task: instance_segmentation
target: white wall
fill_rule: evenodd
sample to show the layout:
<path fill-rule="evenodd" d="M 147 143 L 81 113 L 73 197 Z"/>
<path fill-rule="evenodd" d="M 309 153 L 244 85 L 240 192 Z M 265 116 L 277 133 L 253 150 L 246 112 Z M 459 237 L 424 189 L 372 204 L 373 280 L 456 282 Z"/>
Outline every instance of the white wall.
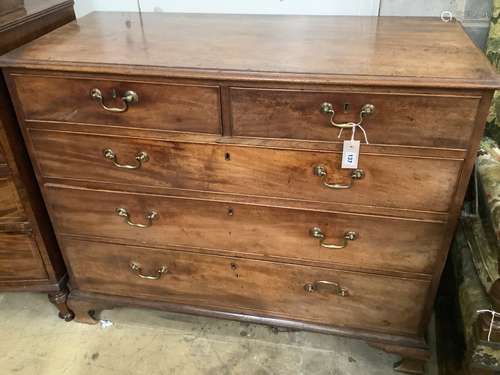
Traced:
<path fill-rule="evenodd" d="M 319 15 L 378 15 L 379 0 L 263 0 L 150 0 L 75 0 L 75 8 L 78 18 L 94 10 L 137 11 L 139 1 L 142 11 L 173 12 L 227 13 L 272 14 L 296 14 Z"/>

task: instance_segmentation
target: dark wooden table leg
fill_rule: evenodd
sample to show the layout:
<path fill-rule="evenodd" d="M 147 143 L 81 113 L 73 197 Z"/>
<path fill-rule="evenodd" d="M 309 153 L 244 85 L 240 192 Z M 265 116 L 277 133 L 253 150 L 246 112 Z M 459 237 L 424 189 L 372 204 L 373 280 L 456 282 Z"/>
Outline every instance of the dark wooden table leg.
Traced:
<path fill-rule="evenodd" d="M 69 308 L 67 303 L 68 299 L 69 292 L 67 288 L 64 288 L 56 292 L 48 294 L 49 301 L 57 307 L 59 311 L 59 317 L 64 320 L 68 322 L 73 320 L 74 314 Z"/>

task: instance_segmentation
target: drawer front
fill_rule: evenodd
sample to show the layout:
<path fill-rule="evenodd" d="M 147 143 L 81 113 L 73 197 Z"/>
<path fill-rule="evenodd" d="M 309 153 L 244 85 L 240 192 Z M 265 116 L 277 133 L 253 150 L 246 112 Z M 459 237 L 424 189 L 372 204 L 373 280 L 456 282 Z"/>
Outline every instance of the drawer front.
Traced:
<path fill-rule="evenodd" d="M 364 177 L 356 181 L 351 178 L 352 171 L 339 169 L 341 162 L 341 154 L 334 152 L 317 152 L 284 150 L 218 145 L 152 141 L 35 130 L 30 130 L 38 164 L 44 177 L 72 178 L 118 183 L 270 197 L 321 202 L 346 203 L 373 206 L 443 212 L 448 210 L 462 162 L 458 160 L 450 160 L 361 154 L 359 167 L 364 171 Z M 133 170 L 118 167 L 102 152 L 109 148 L 115 157 L 115 162 L 137 166 L 141 164 L 140 168 Z M 325 186 L 324 182 L 346 185 L 353 184 L 351 189 L 333 189 Z M 323 166 L 328 176 L 323 179 L 315 174 L 315 166 Z M 135 159 L 145 152 L 149 159 L 140 163 Z"/>
<path fill-rule="evenodd" d="M 441 244 L 444 230 L 443 224 L 362 215 L 338 214 L 239 204 L 147 195 L 64 188 L 49 186 L 47 193 L 60 233 L 100 237 L 159 247 L 174 245 L 233 252 L 239 254 L 264 256 L 289 259 L 298 259 L 376 269 L 431 273 Z M 126 209 L 132 222 L 140 224 L 152 224 L 147 228 L 138 228 L 127 224 L 127 217 L 117 215 L 117 207 Z M 153 210 L 157 213 L 155 219 L 150 221 L 144 217 Z M 355 232 L 353 239 L 344 239 L 349 232 Z M 325 237 L 322 242 L 321 234 L 313 228 L 318 228 Z M 346 247 L 334 250 L 331 245 Z"/>
<path fill-rule="evenodd" d="M 125 127 L 142 128 L 190 132 L 212 133 L 217 134 L 221 133 L 219 88 L 214 86 L 193 86 L 170 84 L 114 81 L 108 80 L 49 78 L 26 75 L 14 76 L 14 83 L 24 111 L 25 118 L 29 120 L 44 120 L 120 126 Z M 128 90 L 137 93 L 138 100 L 126 105 L 129 107 L 125 112 L 119 113 L 104 109 L 103 105 L 109 107 L 123 109 L 125 105 L 123 99 Z M 89 94 L 94 89 L 98 89 L 102 95 L 102 105 Z M 113 92 L 117 98 L 113 100 Z"/>
<path fill-rule="evenodd" d="M 26 220 L 26 215 L 16 188 L 12 179 L 9 175 L 4 177 L 0 176 L 0 223 L 5 222 L 16 221 L 22 221 Z"/>
<path fill-rule="evenodd" d="M 403 279 L 319 268 L 182 252 L 153 250 L 149 249 L 64 239 L 64 250 L 72 271 L 77 288 L 84 291 L 181 303 L 289 318 L 323 324 L 409 334 L 417 334 L 428 285 L 428 281 Z M 307 292 L 304 286 L 317 281 L 328 281 L 338 283 L 345 291 L 346 296 L 337 295 L 335 285 L 315 285 L 316 290 Z M 148 280 L 140 278 L 137 273 L 158 278 L 161 267 L 167 271 L 157 280 Z M 131 270 L 131 262 L 142 269 Z"/>
<path fill-rule="evenodd" d="M 47 275 L 40 257 L 38 251 L 37 245 L 29 234 L 6 233 L 0 233 L 0 281 L 13 279 L 18 280 L 47 279 Z"/>
<path fill-rule="evenodd" d="M 473 130 L 474 121 L 479 103 L 480 97 L 463 97 L 448 95 L 385 93 L 311 92 L 305 91 L 232 88 L 230 92 L 233 136 L 284 138 L 338 142 L 339 129 L 330 125 L 330 115 L 323 114 L 320 110 L 323 103 L 330 103 L 335 111 L 334 123 L 359 122 L 361 108 L 366 104 L 373 104 L 376 112 L 364 118 L 363 125 L 370 143 L 400 145 L 466 149 Z M 341 139 L 350 139 L 352 130 L 344 130 Z M 364 140 L 362 132 L 357 130 L 356 139 Z"/>

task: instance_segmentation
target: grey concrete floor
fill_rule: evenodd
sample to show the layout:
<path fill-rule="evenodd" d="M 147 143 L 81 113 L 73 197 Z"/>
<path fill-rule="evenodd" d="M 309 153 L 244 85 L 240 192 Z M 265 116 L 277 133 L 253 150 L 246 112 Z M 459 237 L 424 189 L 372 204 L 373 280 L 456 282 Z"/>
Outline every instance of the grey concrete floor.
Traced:
<path fill-rule="evenodd" d="M 93 326 L 75 323 L 67 323 L 57 318 L 55 308 L 47 302 L 47 295 L 28 293 L 0 293 L 0 374 L 36 375 L 204 375 L 392 375 L 392 363 L 398 358 L 375 349 L 360 341 L 339 337 L 308 332 L 277 332 L 265 326 L 144 309 L 120 308 L 103 312 L 101 318 L 112 322 L 112 326 L 100 325 Z M 435 374 L 435 360 L 431 362 L 427 373 Z"/>

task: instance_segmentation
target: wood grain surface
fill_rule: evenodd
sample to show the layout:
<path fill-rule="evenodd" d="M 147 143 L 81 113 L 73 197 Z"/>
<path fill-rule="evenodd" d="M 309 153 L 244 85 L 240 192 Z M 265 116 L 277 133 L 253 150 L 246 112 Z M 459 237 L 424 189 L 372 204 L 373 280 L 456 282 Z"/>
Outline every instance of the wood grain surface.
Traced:
<path fill-rule="evenodd" d="M 25 280 L 38 281 L 42 283 L 47 282 L 48 276 L 46 272 L 42 261 L 38 253 L 38 248 L 34 240 L 30 234 L 12 233 L 0 232 L 0 283 L 9 280 L 16 280 L 20 283 Z"/>
<path fill-rule="evenodd" d="M 19 97 L 23 105 L 25 119 L 48 120 L 118 126 L 138 128 L 221 134 L 219 90 L 216 86 L 164 84 L 105 80 L 85 79 L 48 78 L 31 75 L 22 75 L 15 78 L 15 83 Z M 120 98 L 129 90 L 136 92 L 139 98 L 137 103 L 130 104 L 128 110 L 123 113 L 112 113 L 104 109 L 89 95 L 93 88 L 99 88 L 104 98 L 104 104 L 110 107 L 120 108 L 124 106 Z M 113 100 L 113 93 L 118 97 Z"/>
<path fill-rule="evenodd" d="M 314 174 L 314 166 L 323 165 L 329 173 L 326 181 L 350 185 L 352 170 L 340 169 L 341 154 L 337 152 L 314 152 L 204 144 L 164 142 L 124 138 L 30 130 L 30 140 L 33 144 L 36 160 L 44 177 L 59 177 L 139 185 L 268 197 L 289 198 L 311 201 L 348 203 L 355 205 L 388 207 L 427 211 L 447 212 L 462 163 L 458 160 L 361 154 L 359 166 L 365 173 L 365 178 L 354 181 L 351 189 L 331 189 L 324 186 L 320 178 Z M 138 170 L 125 170 L 117 167 L 103 156 L 103 149 L 113 149 L 121 163 L 135 165 L 137 152 L 145 151 L 150 159 Z"/>
<path fill-rule="evenodd" d="M 366 104 L 374 104 L 375 112 L 363 120 L 363 127 L 366 132 L 369 143 L 448 148 L 466 148 L 473 129 L 472 124 L 477 112 L 480 96 L 465 96 L 438 94 L 375 92 L 341 92 L 258 89 L 252 88 L 230 88 L 232 135 L 239 136 L 302 139 L 336 142 L 351 138 L 353 132 L 348 128 L 340 134 L 339 129 L 330 125 L 330 117 L 320 112 L 321 104 L 326 102 L 332 104 L 335 111 L 334 121 L 338 123 L 359 122 L 361 108 Z M 358 128 L 354 139 L 366 142 L 363 134 Z"/>
<path fill-rule="evenodd" d="M 64 289 L 67 276 L 65 267 L 29 158 L 6 84 L 2 74 L 0 82 L 0 291 L 27 291 L 56 292 Z M 75 19 L 72 0 L 25 0 L 17 10 L 0 17 L 0 55 L 10 50 L 30 41 Z"/>
<path fill-rule="evenodd" d="M 3 177 L 0 176 L 0 223 L 26 221 L 27 217 L 15 185 L 13 181 L 11 176 Z"/>
<path fill-rule="evenodd" d="M 90 237 L 98 237 L 135 244 L 145 244 L 156 247 L 179 246 L 229 252 L 249 257 L 262 255 L 284 263 L 291 259 L 316 261 L 326 265 L 340 264 L 362 269 L 402 271 L 417 273 L 431 273 L 443 238 L 444 224 L 364 215 L 339 214 L 258 206 L 141 194 L 132 194 L 82 189 L 73 189 L 51 186 L 46 189 L 53 215 L 60 233 Z M 312 237 L 309 232 L 313 227 L 319 227 L 327 237 L 325 243 L 341 244 L 346 231 L 356 231 L 359 239 L 348 242 L 347 248 L 334 250 L 321 247 L 319 240 Z M 158 217 L 149 228 L 137 228 L 129 226 L 116 212 L 118 207 L 127 208 L 133 222 L 146 225 L 145 215 L 152 210 L 158 212 Z"/>
<path fill-rule="evenodd" d="M 174 14 L 156 13 L 117 13 L 95 12 L 66 26 L 37 41 L 0 58 L 2 66 L 41 67 L 52 69 L 129 73 L 134 70 L 145 74 L 176 75 L 219 78 L 239 78 L 253 76 L 257 78 L 289 80 L 297 79 L 341 81 L 346 79 L 366 84 L 390 84 L 447 86 L 498 87 L 499 80 L 483 54 L 465 34 L 458 23 L 444 23 L 438 19 L 387 17 L 276 16 Z"/>
<path fill-rule="evenodd" d="M 266 322 L 279 320 L 293 326 L 364 337 L 385 350 L 404 356 L 402 368 L 421 363 L 429 355 L 423 342 L 439 280 L 462 203 L 493 91 L 500 86 L 500 79 L 458 24 L 423 18 L 269 16 L 108 13 L 94 13 L 0 58 L 30 155 L 63 248 L 74 289 L 71 299 L 80 321 L 95 322 L 88 310 L 126 304 L 247 317 Z M 342 141 L 351 134 L 345 130 L 341 138 L 319 109 L 323 102 L 331 102 L 336 111 L 335 122 L 357 121 L 363 104 L 375 104 L 375 114 L 362 119 L 370 144 L 361 144 L 359 168 L 366 174 L 348 189 L 329 189 L 324 182 L 349 185 L 352 171 L 340 169 Z M 118 99 L 108 102 L 116 105 L 123 90 L 136 90 L 141 99 L 123 113 L 106 113 L 88 93 L 95 85 L 105 93 L 106 103 L 114 89 Z M 337 281 L 353 293 L 349 298 L 327 292 L 305 293 L 304 282 Z M 309 232 L 312 226 L 320 227 L 329 243 L 339 243 L 347 230 L 357 231 L 359 237 L 337 251 L 325 249 Z M 104 156 L 104 149 L 111 149 L 121 164 L 137 165 L 137 154 L 145 151 L 149 157 L 136 169 L 123 169 Z M 135 260 L 146 275 L 153 275 L 163 264 L 170 271 L 157 280 L 144 280 L 128 267 Z M 146 215 L 154 209 L 158 215 L 148 228 L 131 227 L 115 210 L 126 208 L 132 223 L 148 224 Z M 319 164 L 328 172 L 323 182 L 313 171 Z"/>
<path fill-rule="evenodd" d="M 112 245 L 93 242 L 71 240 L 64 238 L 66 252 L 77 287 L 80 291 L 190 304 L 213 307 L 229 307 L 236 311 L 249 311 L 277 316 L 346 327 L 371 329 L 375 331 L 414 335 L 418 326 L 422 303 L 425 298 L 428 282 L 300 266 L 235 258 L 169 251 L 161 251 L 138 247 Z M 304 290 L 304 285 L 319 280 L 335 282 L 348 289 L 350 296 L 342 297 L 325 290 L 309 293 Z M 159 268 L 166 265 L 168 272 L 159 280 L 145 280 L 138 277 L 128 268 L 132 261 L 141 265 L 143 274 L 155 276 Z"/>

